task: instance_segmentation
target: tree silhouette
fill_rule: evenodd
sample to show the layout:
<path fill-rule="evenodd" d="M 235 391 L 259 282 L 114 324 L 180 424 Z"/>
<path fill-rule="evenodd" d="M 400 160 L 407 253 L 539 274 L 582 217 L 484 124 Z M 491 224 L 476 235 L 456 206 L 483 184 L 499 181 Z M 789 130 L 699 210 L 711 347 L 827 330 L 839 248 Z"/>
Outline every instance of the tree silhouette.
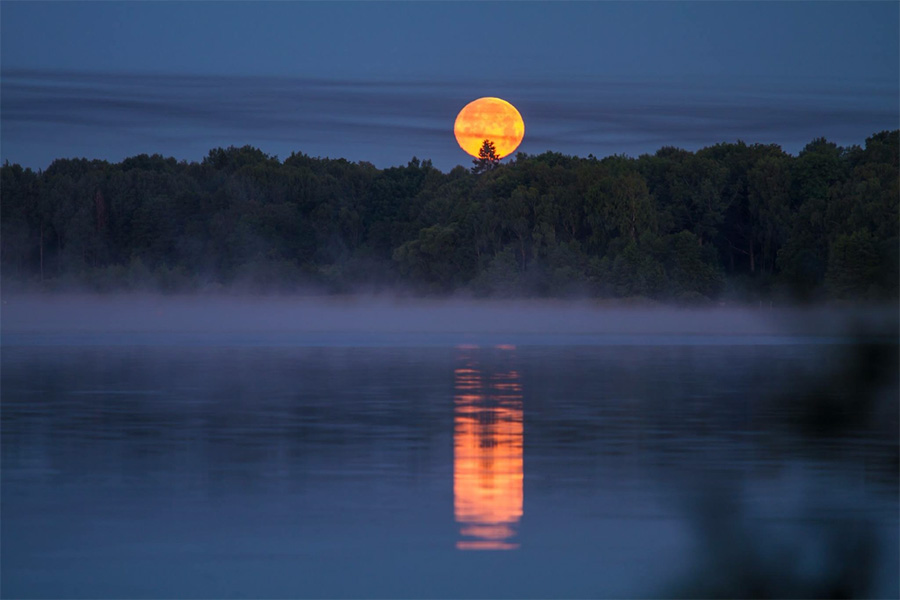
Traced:
<path fill-rule="evenodd" d="M 896 301 L 900 293 L 900 190 L 900 130 L 874 134 L 862 147 L 815 141 L 795 158 L 777 146 L 728 142 L 692 152 L 668 148 L 633 159 L 621 155 L 592 160 L 550 152 L 535 156 L 520 155 L 494 175 L 481 176 L 460 165 L 447 174 L 415 158 L 407 166 L 378 169 L 371 164 L 293 154 L 283 162 L 253 147 L 214 149 L 204 161 L 188 163 L 156 155 L 139 155 L 115 164 L 100 160 L 58 159 L 40 172 L 0 161 L 0 284 L 24 290 L 45 282 L 46 290 L 82 285 L 93 291 L 141 289 L 188 292 L 209 286 L 258 285 L 261 290 L 299 290 L 308 284 L 338 292 L 360 286 L 407 285 L 427 293 L 562 295 L 576 292 L 621 297 L 643 296 L 677 303 L 711 300 L 724 291 L 746 301 L 794 296 L 806 302 L 830 298 Z M 497 168 L 497 144 L 483 138 L 484 146 L 475 164 L 478 173 Z"/>
<path fill-rule="evenodd" d="M 497 166 L 502 158 L 496 152 L 495 144 L 488 139 L 485 139 L 480 149 L 478 158 L 473 160 L 472 172 L 477 174 L 491 170 Z"/>

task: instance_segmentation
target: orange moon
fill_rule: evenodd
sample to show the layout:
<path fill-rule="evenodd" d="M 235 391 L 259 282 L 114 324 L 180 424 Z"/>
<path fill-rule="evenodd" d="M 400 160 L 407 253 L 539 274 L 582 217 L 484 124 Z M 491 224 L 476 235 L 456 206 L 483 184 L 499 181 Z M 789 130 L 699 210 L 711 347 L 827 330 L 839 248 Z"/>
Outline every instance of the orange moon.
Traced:
<path fill-rule="evenodd" d="M 464 151 L 477 158 L 484 141 L 489 140 L 494 143 L 496 153 L 502 158 L 509 156 L 519 145 L 524 136 L 524 122 L 518 110 L 507 101 L 494 97 L 483 97 L 469 103 L 459 112 L 454 125 L 454 132 L 457 142 Z"/>

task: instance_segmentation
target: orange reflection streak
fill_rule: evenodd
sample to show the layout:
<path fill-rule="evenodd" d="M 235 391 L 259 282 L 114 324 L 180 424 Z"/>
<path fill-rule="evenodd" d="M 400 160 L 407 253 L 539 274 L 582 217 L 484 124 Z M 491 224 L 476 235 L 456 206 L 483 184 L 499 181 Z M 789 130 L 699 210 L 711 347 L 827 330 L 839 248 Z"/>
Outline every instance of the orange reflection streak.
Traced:
<path fill-rule="evenodd" d="M 465 539 L 456 542 L 459 550 L 501 550 L 516 549 L 518 545 L 507 541 L 516 534 L 515 527 L 523 515 L 523 417 L 521 388 L 518 371 L 498 372 L 485 379 L 473 361 L 466 361 L 465 367 L 455 370 L 455 385 L 454 474 L 454 505 L 456 521 L 461 524 L 460 533 Z"/>

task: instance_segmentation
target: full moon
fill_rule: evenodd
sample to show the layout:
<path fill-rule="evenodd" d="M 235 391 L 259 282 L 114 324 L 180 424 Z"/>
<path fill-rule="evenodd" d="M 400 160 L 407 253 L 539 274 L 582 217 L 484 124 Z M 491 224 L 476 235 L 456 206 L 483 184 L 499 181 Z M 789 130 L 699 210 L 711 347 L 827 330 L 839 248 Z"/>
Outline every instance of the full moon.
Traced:
<path fill-rule="evenodd" d="M 524 136 L 524 122 L 518 110 L 507 101 L 494 97 L 483 97 L 469 103 L 459 113 L 454 124 L 454 132 L 457 142 L 464 151 L 477 158 L 484 141 L 489 140 L 494 143 L 496 154 L 502 158 L 508 156 L 518 147 Z"/>

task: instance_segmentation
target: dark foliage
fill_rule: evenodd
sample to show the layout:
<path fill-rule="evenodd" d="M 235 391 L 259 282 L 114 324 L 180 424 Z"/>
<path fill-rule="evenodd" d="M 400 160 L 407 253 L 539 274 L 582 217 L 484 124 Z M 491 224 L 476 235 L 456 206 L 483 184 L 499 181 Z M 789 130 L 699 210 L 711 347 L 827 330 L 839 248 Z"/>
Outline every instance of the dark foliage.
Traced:
<path fill-rule="evenodd" d="M 61 158 L 40 173 L 6 163 L 0 170 L 2 274 L 5 286 L 38 285 L 48 288 L 84 286 L 100 290 L 149 287 L 166 290 L 214 289 L 223 286 L 275 290 L 315 286 L 334 291 L 401 286 L 431 293 L 466 291 L 476 294 L 643 296 L 666 301 L 700 302 L 710 299 L 884 299 L 898 296 L 898 131 L 876 133 L 861 147 L 841 148 L 823 139 L 813 141 L 795 158 L 776 145 L 720 144 L 693 152 L 670 148 L 639 157 L 578 158 L 550 152 L 535 156 L 520 154 L 502 166 L 487 148 L 477 175 L 459 166 L 446 174 L 415 158 L 406 166 L 379 170 L 370 164 L 293 154 L 282 162 L 252 147 L 216 149 L 198 164 L 144 154 L 116 163 Z"/>

